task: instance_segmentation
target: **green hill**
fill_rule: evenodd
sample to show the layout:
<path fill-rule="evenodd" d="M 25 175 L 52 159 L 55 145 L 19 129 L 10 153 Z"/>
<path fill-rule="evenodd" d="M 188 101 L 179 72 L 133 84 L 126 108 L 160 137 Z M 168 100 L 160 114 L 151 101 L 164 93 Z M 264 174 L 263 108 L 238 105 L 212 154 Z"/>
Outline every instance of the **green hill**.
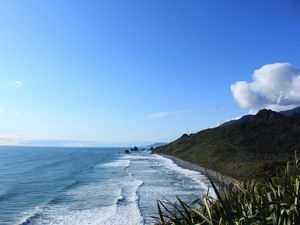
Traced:
<path fill-rule="evenodd" d="M 154 152 L 168 154 L 202 166 L 239 179 L 250 178 L 262 178 L 264 174 L 272 175 L 280 168 L 285 166 L 287 160 L 293 157 L 295 151 L 300 152 L 300 115 L 297 113 L 279 113 L 269 110 L 261 110 L 254 116 L 249 116 L 243 119 L 214 128 L 201 131 L 195 134 L 188 135 L 184 134 L 183 136 L 167 145 L 155 149 Z"/>

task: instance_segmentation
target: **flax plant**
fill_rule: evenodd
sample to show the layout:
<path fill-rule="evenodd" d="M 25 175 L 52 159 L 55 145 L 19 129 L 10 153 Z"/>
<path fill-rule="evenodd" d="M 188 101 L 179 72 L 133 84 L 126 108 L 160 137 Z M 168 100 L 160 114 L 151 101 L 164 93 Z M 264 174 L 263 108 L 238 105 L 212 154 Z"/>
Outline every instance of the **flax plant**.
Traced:
<path fill-rule="evenodd" d="M 264 180 L 256 180 L 237 182 L 228 186 L 218 189 L 216 184 L 211 179 L 210 181 L 216 197 L 212 197 L 207 194 L 190 205 L 184 202 L 178 197 L 176 202 L 164 201 L 157 201 L 158 216 L 156 217 L 159 225 L 300 225 L 300 161 L 295 153 L 294 160 L 288 163 L 285 170 L 277 176 L 271 177 L 266 176 Z"/>

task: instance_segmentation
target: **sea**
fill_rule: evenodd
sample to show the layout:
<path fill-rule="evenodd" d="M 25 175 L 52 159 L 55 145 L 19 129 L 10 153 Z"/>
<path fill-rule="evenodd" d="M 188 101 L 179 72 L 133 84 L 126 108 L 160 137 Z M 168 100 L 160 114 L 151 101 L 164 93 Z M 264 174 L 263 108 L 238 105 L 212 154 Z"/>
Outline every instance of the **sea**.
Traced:
<path fill-rule="evenodd" d="M 1 147 L 0 148 L 0 225 L 40 225 L 44 224 L 71 225 L 143 225 L 153 224 L 157 221 L 154 217 L 158 216 L 156 205 L 157 200 L 164 200 L 175 201 L 177 196 L 190 203 L 207 193 L 209 182 L 207 178 L 198 172 L 179 167 L 171 160 L 155 154 L 151 154 L 147 151 L 128 154 L 123 153 L 125 148 L 65 148 L 43 147 Z"/>

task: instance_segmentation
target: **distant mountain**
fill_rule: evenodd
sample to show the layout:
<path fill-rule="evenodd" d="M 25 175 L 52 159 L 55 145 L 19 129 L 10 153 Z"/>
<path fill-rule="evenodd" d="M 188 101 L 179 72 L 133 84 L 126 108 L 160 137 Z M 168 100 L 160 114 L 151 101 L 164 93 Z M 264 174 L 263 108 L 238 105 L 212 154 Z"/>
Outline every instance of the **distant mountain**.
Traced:
<path fill-rule="evenodd" d="M 266 173 L 275 173 L 278 168 L 285 165 L 285 163 L 297 150 L 300 154 L 300 107 L 293 110 L 285 111 L 277 113 L 271 110 L 260 110 L 257 114 L 243 117 L 239 120 L 214 128 L 204 130 L 194 134 L 188 135 L 184 135 L 180 138 L 164 146 L 156 148 L 154 152 L 169 154 L 200 165 L 207 168 L 214 169 L 222 173 L 241 179 L 251 177 L 261 177 Z"/>
<path fill-rule="evenodd" d="M 149 148 L 153 147 L 154 148 L 166 145 L 167 143 L 162 142 L 158 142 L 156 143 L 151 144 L 143 147 L 145 148 Z"/>
<path fill-rule="evenodd" d="M 291 110 L 284 111 L 278 112 L 281 114 L 287 116 L 300 115 L 300 107 L 296 107 L 298 108 L 295 108 Z"/>
<path fill-rule="evenodd" d="M 253 117 L 255 116 L 253 115 L 246 115 L 240 118 L 240 119 L 228 121 L 220 125 L 220 127 L 234 124 L 244 122 L 249 120 Z M 300 115 L 300 107 L 298 107 L 290 110 L 282 111 L 278 112 L 279 114 L 287 116 L 298 115 Z"/>

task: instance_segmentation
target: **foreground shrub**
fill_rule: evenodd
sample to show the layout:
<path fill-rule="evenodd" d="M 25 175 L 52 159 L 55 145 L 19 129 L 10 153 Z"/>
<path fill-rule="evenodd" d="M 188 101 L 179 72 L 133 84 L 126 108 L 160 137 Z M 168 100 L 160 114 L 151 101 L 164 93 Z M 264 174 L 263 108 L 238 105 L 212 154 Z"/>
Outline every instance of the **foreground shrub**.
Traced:
<path fill-rule="evenodd" d="M 265 177 L 264 180 L 257 180 L 237 182 L 228 186 L 223 186 L 221 193 L 215 184 L 210 180 L 215 193 L 216 197 L 212 197 L 207 194 L 200 199 L 189 205 L 184 202 L 178 197 L 175 203 L 168 201 L 157 201 L 158 217 L 158 224 L 165 225 L 256 225 L 300 225 L 300 195 L 299 191 L 300 185 L 300 163 L 295 153 L 294 161 L 288 163 L 286 169 L 280 175 L 273 177 Z"/>

